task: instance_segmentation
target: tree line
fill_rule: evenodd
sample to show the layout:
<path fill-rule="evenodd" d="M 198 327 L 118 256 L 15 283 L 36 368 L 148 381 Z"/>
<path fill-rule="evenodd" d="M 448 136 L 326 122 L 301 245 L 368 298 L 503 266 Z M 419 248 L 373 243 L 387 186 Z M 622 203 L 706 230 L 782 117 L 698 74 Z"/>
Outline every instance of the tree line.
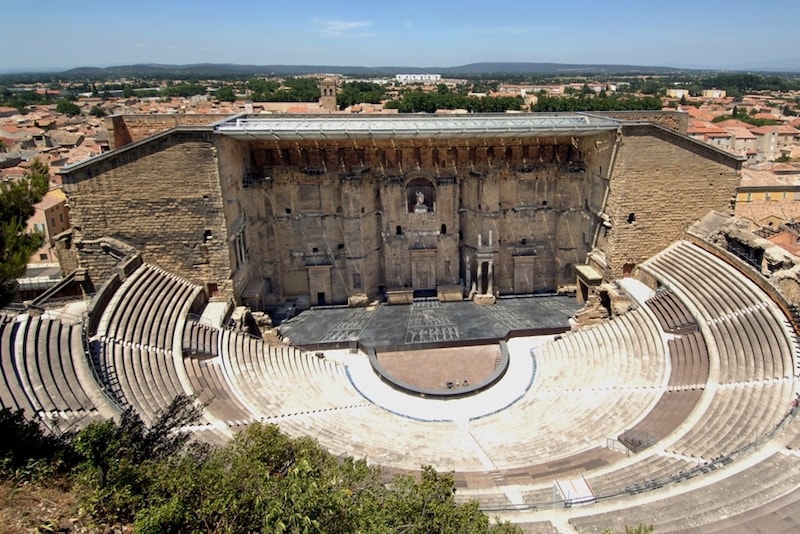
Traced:
<path fill-rule="evenodd" d="M 495 97 L 489 96 L 481 97 L 464 95 L 451 92 L 444 93 L 438 92 L 425 92 L 420 89 L 405 92 L 400 100 L 387 101 L 384 108 L 391 109 L 397 109 L 401 113 L 433 113 L 440 109 L 463 109 L 473 113 L 490 112 L 505 112 L 511 110 L 521 110 L 524 102 L 521 96 L 510 97 L 506 96 Z"/>
<path fill-rule="evenodd" d="M 531 111 L 541 112 L 602 111 L 647 110 L 662 110 L 662 99 L 656 96 L 637 97 L 633 96 L 614 96 L 608 97 L 602 93 L 596 96 L 583 94 L 576 96 L 561 97 L 540 95 L 536 104 L 532 106 Z"/>

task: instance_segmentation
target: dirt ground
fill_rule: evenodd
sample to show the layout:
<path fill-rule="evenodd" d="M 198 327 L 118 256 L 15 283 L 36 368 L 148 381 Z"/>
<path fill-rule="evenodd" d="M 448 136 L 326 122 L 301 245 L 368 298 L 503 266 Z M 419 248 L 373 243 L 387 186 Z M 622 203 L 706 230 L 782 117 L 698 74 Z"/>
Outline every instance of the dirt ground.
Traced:
<path fill-rule="evenodd" d="M 491 375 L 495 368 L 495 360 L 501 356 L 500 345 L 483 345 L 485 346 L 461 347 L 413 351 L 381 352 L 377 354 L 379 361 L 386 371 L 395 378 L 418 387 L 438 389 L 447 389 L 447 382 L 462 385 L 465 380 L 470 384 L 477 384 Z"/>

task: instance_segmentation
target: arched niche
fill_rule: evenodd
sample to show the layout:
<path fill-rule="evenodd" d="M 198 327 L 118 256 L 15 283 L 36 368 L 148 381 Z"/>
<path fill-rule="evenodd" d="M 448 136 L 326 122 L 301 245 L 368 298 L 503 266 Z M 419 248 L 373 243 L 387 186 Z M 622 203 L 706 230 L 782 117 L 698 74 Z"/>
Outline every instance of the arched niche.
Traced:
<path fill-rule="evenodd" d="M 430 213 L 435 211 L 436 189 L 432 181 L 423 176 L 417 176 L 409 180 L 406 185 L 406 203 L 409 213 Z"/>

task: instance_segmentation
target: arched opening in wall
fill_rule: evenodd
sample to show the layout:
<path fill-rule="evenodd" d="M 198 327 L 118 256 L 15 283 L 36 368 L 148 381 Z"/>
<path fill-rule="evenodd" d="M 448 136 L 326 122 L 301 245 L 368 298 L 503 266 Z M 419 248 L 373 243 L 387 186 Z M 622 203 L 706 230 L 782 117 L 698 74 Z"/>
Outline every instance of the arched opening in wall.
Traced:
<path fill-rule="evenodd" d="M 215 283 L 210 282 L 206 284 L 206 291 L 209 297 L 214 297 L 218 295 L 218 285 Z"/>
<path fill-rule="evenodd" d="M 409 213 L 420 213 L 433 212 L 435 209 L 435 196 L 436 192 L 435 187 L 431 181 L 426 178 L 418 177 L 410 180 L 406 185 L 406 200 Z"/>
<path fill-rule="evenodd" d="M 627 219 L 627 223 L 630 224 L 634 223 L 636 219 L 635 217 L 635 213 L 631 212 L 628 216 Z"/>
<path fill-rule="evenodd" d="M 396 228 L 396 234 L 397 236 L 401 236 L 403 235 L 402 228 L 400 225 L 397 225 Z"/>
<path fill-rule="evenodd" d="M 631 277 L 633 271 L 635 267 L 635 263 L 625 263 L 623 266 L 622 270 L 623 274 L 623 277 Z"/>
<path fill-rule="evenodd" d="M 442 224 L 440 228 L 440 234 L 444 235 L 447 234 L 447 229 L 446 224 Z"/>

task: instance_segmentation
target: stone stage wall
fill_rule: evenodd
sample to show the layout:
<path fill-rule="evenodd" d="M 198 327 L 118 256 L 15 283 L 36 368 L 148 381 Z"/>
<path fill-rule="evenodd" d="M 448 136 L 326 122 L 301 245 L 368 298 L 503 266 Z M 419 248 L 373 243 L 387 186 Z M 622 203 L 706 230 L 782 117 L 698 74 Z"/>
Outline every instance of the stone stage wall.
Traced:
<path fill-rule="evenodd" d="M 82 245 L 108 236 L 130 244 L 148 261 L 206 287 L 210 293 L 264 309 L 301 296 L 311 304 L 362 304 L 387 290 L 417 290 L 435 295 L 437 287 L 470 286 L 499 295 L 545 293 L 575 282 L 575 265 L 584 264 L 591 250 L 595 266 L 608 277 L 617 277 L 681 236 L 690 223 L 712 210 L 730 212 L 742 161 L 662 126 L 621 121 L 619 129 L 581 136 L 381 139 L 301 141 L 244 140 L 215 134 L 211 127 L 180 126 L 62 171 L 74 226 L 72 252 L 97 280 L 105 277 L 109 264 L 80 251 Z M 137 133 L 160 123 L 143 119 Z M 129 133 L 136 122 L 126 116 L 123 122 Z"/>

